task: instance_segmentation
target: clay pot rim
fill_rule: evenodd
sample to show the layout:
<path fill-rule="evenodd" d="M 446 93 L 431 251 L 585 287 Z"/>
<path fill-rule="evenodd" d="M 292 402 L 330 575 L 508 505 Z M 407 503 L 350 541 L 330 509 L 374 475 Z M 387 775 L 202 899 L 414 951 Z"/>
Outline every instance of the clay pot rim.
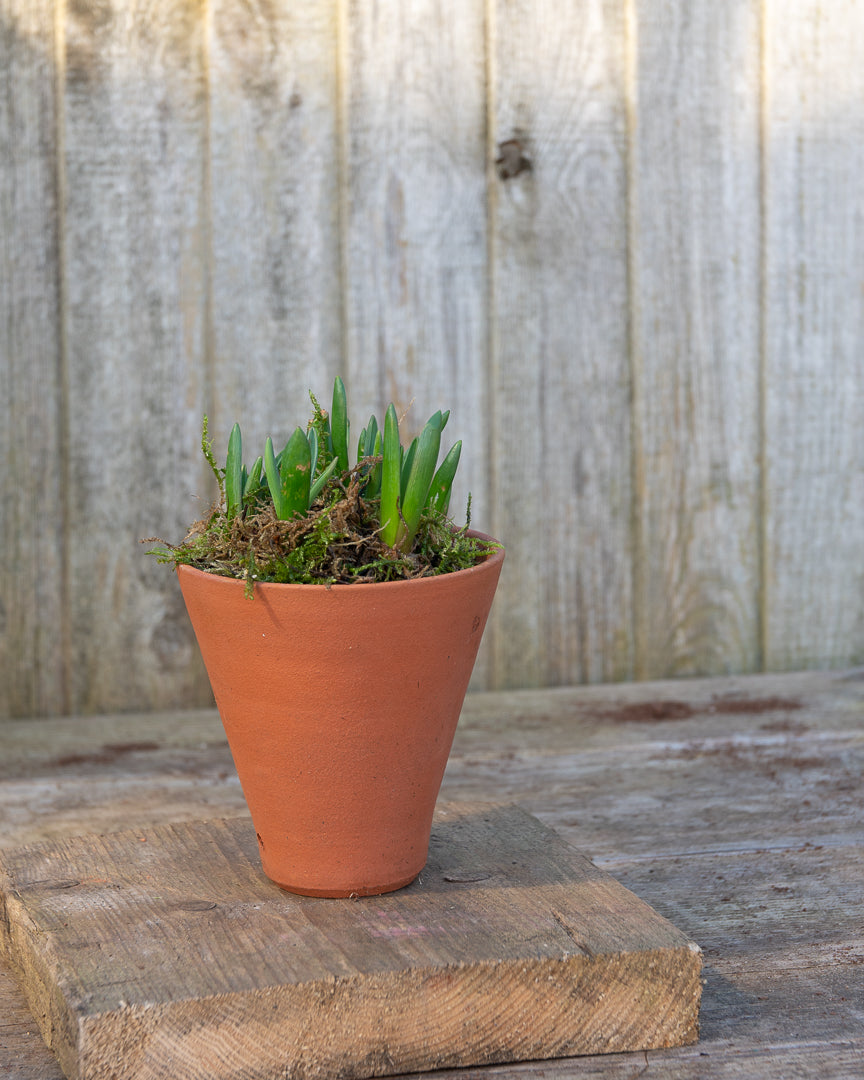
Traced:
<path fill-rule="evenodd" d="M 422 587 L 428 588 L 431 583 L 442 583 L 453 580 L 464 580 L 465 575 L 473 575 L 503 563 L 506 549 L 497 540 L 487 534 L 474 530 L 468 530 L 469 536 L 497 544 L 497 548 L 492 549 L 483 561 L 465 569 L 424 577 L 386 582 L 362 582 L 346 584 L 254 582 L 254 590 L 292 590 L 349 593 L 371 593 L 383 589 L 391 591 L 397 588 Z M 187 564 L 179 564 L 176 568 L 177 573 L 189 574 L 207 579 L 212 582 L 222 582 L 226 588 L 246 588 L 246 580 L 205 571 Z"/>

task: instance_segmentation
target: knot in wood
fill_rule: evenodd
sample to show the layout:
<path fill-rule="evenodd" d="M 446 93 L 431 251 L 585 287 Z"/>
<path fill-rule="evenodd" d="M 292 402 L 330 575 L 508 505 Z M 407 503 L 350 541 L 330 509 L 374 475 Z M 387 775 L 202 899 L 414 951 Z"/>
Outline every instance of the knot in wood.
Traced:
<path fill-rule="evenodd" d="M 498 147 L 499 155 L 495 162 L 499 178 L 506 181 L 517 176 L 521 173 L 532 169 L 531 161 L 525 154 L 525 146 L 520 139 L 515 138 L 500 143 Z"/>

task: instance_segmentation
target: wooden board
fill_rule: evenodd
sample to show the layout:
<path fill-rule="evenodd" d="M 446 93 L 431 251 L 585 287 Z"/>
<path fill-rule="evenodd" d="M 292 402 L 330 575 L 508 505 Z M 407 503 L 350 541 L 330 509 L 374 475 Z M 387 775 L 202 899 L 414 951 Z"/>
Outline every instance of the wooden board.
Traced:
<path fill-rule="evenodd" d="M 864 6 L 854 0 L 799 0 L 794 4 L 770 0 L 765 5 L 765 101 L 764 105 L 766 374 L 765 429 L 765 664 L 774 669 L 861 663 L 864 658 L 864 424 L 864 366 L 861 343 L 864 338 L 864 200 L 860 178 L 864 169 L 864 115 L 859 105 L 864 94 Z"/>
<path fill-rule="evenodd" d="M 635 35 L 631 94 L 637 113 L 632 138 L 630 209 L 635 551 L 634 572 L 635 678 L 648 678 L 754 670 L 760 666 L 759 615 L 760 346 L 759 5 L 718 4 L 710 0 L 634 0 Z"/>
<path fill-rule="evenodd" d="M 274 4 L 266 0 L 213 0 L 209 15 L 209 181 L 211 225 L 210 331 L 213 337 L 208 350 L 208 410 L 218 459 L 223 460 L 232 423 L 241 423 L 248 466 L 262 453 L 268 434 L 279 452 L 296 426 L 304 425 L 311 414 L 310 388 L 328 405 L 333 379 L 341 370 L 341 302 L 338 182 L 339 172 L 337 93 L 336 0 L 308 0 L 302 4 Z"/>
<path fill-rule="evenodd" d="M 683 1045 L 697 1039 L 702 954 L 692 941 L 527 813 L 513 806 L 458 804 L 438 809 L 428 864 L 416 882 L 398 893 L 356 901 L 325 901 L 288 895 L 262 876 L 249 819 L 226 819 L 77 838 L 5 852 L 0 857 L 6 947 L 20 970 L 32 1010 L 67 1075 L 77 1080 L 229 1077 L 361 1077 L 446 1067 Z"/>
<path fill-rule="evenodd" d="M 207 208 L 202 173 L 206 128 L 203 6 L 180 0 L 108 0 L 99 4 L 62 4 L 65 66 L 62 94 L 65 180 L 63 330 L 68 350 L 67 452 L 68 524 L 69 710 L 79 712 L 128 707 L 137 698 L 170 707 L 181 701 L 202 704 L 211 699 L 203 666 L 174 576 L 145 554 L 138 540 L 155 533 L 174 540 L 201 511 L 191 496 L 204 489 L 207 470 L 198 446 L 204 402 L 202 368 L 205 345 Z"/>
<path fill-rule="evenodd" d="M 451 409 L 440 455 L 461 439 L 464 446 L 449 508 L 459 525 L 465 521 L 467 497 L 471 493 L 473 527 L 491 532 L 488 480 L 487 329 L 484 18 L 482 3 L 450 5 L 439 0 L 403 0 L 373 5 L 340 1 L 341 115 L 344 339 L 343 368 L 354 424 L 363 426 L 372 412 L 381 424 L 389 402 L 395 403 L 406 447 L 436 409 Z M 474 688 L 488 687 L 488 629 L 471 679 Z"/>
<path fill-rule="evenodd" d="M 211 700 L 194 639 L 171 576 L 142 555 L 137 539 L 155 532 L 176 540 L 214 491 L 197 446 L 202 411 L 209 412 L 221 457 L 234 417 L 244 422 L 250 447 L 292 428 L 309 385 L 324 390 L 341 370 L 360 419 L 392 398 L 418 423 L 442 403 L 454 409 L 448 434 L 466 439 L 454 509 L 473 491 L 475 524 L 498 533 L 510 552 L 473 686 L 502 687 L 853 663 L 864 657 L 864 426 L 864 293 L 861 288 L 864 148 L 864 9 L 858 0 L 718 4 L 707 0 L 510 0 L 275 3 L 271 0 L 0 0 L 0 716 L 191 707 Z M 514 137 L 533 167 L 503 179 L 495 163 Z"/>
<path fill-rule="evenodd" d="M 510 551 L 491 616 L 492 686 L 503 688 L 604 681 L 631 677 L 633 668 L 631 621 L 631 471 L 627 253 L 627 123 L 624 80 L 625 28 L 621 4 L 600 0 L 566 4 L 546 2 L 490 3 L 490 177 L 490 478 L 494 533 Z M 516 165 L 507 166 L 507 146 Z M 531 165 L 518 170 L 520 156 Z"/>
<path fill-rule="evenodd" d="M 435 0 L 376 4 L 344 3 L 340 43 L 342 67 L 344 281 L 346 382 L 359 425 L 374 411 L 380 423 L 390 400 L 403 420 L 406 444 L 436 409 L 452 409 L 444 440 L 446 448 L 463 438 L 464 449 L 452 500 L 452 512 L 463 522 L 467 492 L 474 494 L 474 526 L 483 529 L 490 524 L 485 461 L 488 417 L 485 402 L 486 358 L 486 239 L 484 107 L 484 11 L 480 3 L 454 5 Z"/>
<path fill-rule="evenodd" d="M 0 472 L 4 489 L 0 502 L 0 716 L 69 712 L 64 661 L 68 637 L 64 614 L 65 567 L 64 540 L 66 517 L 68 444 L 64 413 L 65 375 L 63 343 L 57 316 L 61 306 L 60 251 L 62 230 L 58 167 L 60 150 L 55 88 L 54 5 L 50 0 L 1 0 L 0 5 L 0 329 Z M 33 467 L 39 461 L 53 463 L 49 468 Z"/>
<path fill-rule="evenodd" d="M 849 1080 L 864 1055 L 860 984 L 864 947 L 864 833 L 860 805 L 860 780 L 864 757 L 864 669 L 468 695 L 441 794 L 446 800 L 516 800 L 702 946 L 705 960 L 699 1043 L 695 1047 L 485 1066 L 483 1077 L 633 1080 L 649 1065 L 670 1080 L 758 1080 L 791 1076 Z M 246 808 L 216 712 L 144 714 L 6 722 L 0 759 L 0 847 L 8 848 L 81 835 L 242 814 Z M 7 1080 L 63 1080 L 56 1059 L 45 1046 L 5 958 L 0 955 L 0 1074 Z M 464 1069 L 439 1072 L 441 1080 L 465 1080 Z"/>

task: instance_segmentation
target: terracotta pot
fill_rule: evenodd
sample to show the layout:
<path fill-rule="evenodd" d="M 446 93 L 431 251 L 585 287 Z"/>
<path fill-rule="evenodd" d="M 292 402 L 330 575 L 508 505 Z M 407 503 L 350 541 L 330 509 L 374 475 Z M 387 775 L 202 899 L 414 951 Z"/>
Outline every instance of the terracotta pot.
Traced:
<path fill-rule="evenodd" d="M 429 578 L 380 584 L 316 585 L 255 584 L 253 599 L 246 598 L 243 582 L 179 566 L 179 579 L 256 831 L 264 872 L 285 890 L 316 896 L 370 895 L 395 890 L 411 882 L 425 865 L 434 808 L 460 712 L 504 558 L 500 548 L 475 568 Z"/>

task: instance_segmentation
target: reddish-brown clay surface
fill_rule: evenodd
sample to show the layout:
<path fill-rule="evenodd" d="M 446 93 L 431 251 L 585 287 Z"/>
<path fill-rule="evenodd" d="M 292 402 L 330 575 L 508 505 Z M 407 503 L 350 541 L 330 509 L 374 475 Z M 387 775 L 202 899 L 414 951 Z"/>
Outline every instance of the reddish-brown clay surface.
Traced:
<path fill-rule="evenodd" d="M 244 583 L 179 566 L 178 575 L 258 837 L 264 872 L 290 891 L 327 896 L 366 895 L 394 890 L 413 880 L 425 864 L 434 807 L 467 687 L 504 559 L 501 548 L 475 568 L 435 577 L 389 583 L 332 586 L 256 584 L 253 599 L 246 598 Z"/>

